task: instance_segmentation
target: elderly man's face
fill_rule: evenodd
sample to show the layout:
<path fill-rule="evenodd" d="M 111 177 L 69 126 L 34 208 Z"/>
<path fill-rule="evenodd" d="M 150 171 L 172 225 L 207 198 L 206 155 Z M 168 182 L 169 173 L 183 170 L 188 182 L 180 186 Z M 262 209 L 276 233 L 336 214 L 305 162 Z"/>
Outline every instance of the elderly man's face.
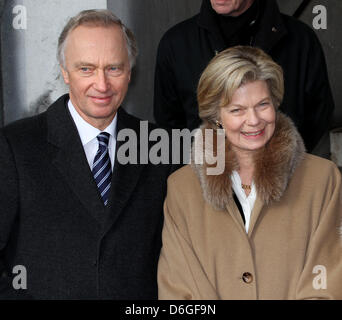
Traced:
<path fill-rule="evenodd" d="M 114 117 L 125 96 L 127 91 L 131 73 L 127 49 L 125 39 L 120 27 L 116 26 L 107 27 L 87 26 L 79 26 L 70 33 L 66 41 L 65 56 L 66 67 L 61 69 L 65 83 L 69 85 L 70 98 L 74 106 L 83 119 L 95 127 L 101 130 L 105 129 L 110 123 Z"/>
<path fill-rule="evenodd" d="M 210 0 L 211 2 L 212 8 L 219 14 L 233 16 L 238 16 L 242 14 L 244 12 L 251 6 L 254 1 L 255 0 Z"/>

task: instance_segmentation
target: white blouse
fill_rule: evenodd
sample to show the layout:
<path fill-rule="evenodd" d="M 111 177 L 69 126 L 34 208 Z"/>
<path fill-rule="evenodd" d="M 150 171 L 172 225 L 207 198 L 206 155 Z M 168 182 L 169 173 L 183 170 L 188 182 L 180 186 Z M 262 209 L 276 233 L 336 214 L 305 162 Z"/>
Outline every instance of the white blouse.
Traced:
<path fill-rule="evenodd" d="M 249 232 L 248 231 L 251 215 L 254 205 L 256 198 L 256 188 L 254 182 L 252 182 L 250 195 L 249 193 L 248 197 L 247 197 L 241 185 L 241 180 L 239 175 L 237 171 L 233 171 L 231 177 L 232 183 L 232 187 L 242 207 L 245 218 L 245 228 L 247 233 Z"/>

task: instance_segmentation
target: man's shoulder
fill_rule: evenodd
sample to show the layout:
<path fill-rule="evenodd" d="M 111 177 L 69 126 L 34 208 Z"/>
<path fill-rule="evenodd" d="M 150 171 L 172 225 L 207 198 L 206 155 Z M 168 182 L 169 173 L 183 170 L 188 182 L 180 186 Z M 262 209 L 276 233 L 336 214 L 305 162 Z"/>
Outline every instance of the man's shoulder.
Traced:
<path fill-rule="evenodd" d="M 68 95 L 63 95 L 53 103 L 49 107 L 47 110 L 39 114 L 17 120 L 13 122 L 8 124 L 1 129 L 1 133 L 9 139 L 19 139 L 22 141 L 29 139 L 35 138 L 37 136 L 41 137 L 43 132 L 47 131 L 47 121 L 46 121 L 48 113 L 56 113 L 60 107 L 64 102 L 67 96 Z"/>
<path fill-rule="evenodd" d="M 288 33 L 291 37 L 294 37 L 300 39 L 301 41 L 305 41 L 305 40 L 309 41 L 314 42 L 318 41 L 318 37 L 314 31 L 310 26 L 303 22 L 291 16 L 282 13 L 281 16 Z"/>
<path fill-rule="evenodd" d="M 8 124 L 4 127 L 1 130 L 4 135 L 11 138 L 16 138 L 14 137 L 23 138 L 28 135 L 32 136 L 32 134 L 36 131 L 41 131 L 45 126 L 44 127 L 45 121 L 45 113 L 47 112 L 43 112 L 43 113 L 29 117 L 17 120 L 13 122 Z"/>
<path fill-rule="evenodd" d="M 44 146 L 46 141 L 46 131 L 45 111 L 41 114 L 30 117 L 18 120 L 5 126 L 6 127 L 1 128 L 0 133 L 1 148 L 8 148 L 2 144 L 7 144 L 14 154 L 29 155 L 30 159 L 33 154 L 37 153 L 40 148 L 40 146 Z"/>
<path fill-rule="evenodd" d="M 162 43 L 166 41 L 166 42 L 171 41 L 171 42 L 184 41 L 184 39 L 186 35 L 190 35 L 194 36 L 194 32 L 197 28 L 198 30 L 198 25 L 197 21 L 200 14 L 196 14 L 196 15 L 192 17 L 182 21 L 176 24 L 167 30 L 164 34 L 161 40 Z"/>

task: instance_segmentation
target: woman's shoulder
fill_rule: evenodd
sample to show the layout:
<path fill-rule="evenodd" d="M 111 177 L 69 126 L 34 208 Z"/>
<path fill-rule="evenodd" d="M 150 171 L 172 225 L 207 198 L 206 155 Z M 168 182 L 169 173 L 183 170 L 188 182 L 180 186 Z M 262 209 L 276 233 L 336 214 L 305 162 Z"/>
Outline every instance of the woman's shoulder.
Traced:
<path fill-rule="evenodd" d="M 318 168 L 322 170 L 327 171 L 339 172 L 339 170 L 334 162 L 330 160 L 314 155 L 306 153 L 304 157 L 303 165 L 312 170 L 317 170 Z"/>
<path fill-rule="evenodd" d="M 202 198 L 202 192 L 200 182 L 198 177 L 193 169 L 191 165 L 185 165 L 170 175 L 168 179 L 168 195 L 173 194 L 173 197 L 177 197 L 179 200 L 184 201 L 186 199 L 190 200 Z"/>
<path fill-rule="evenodd" d="M 197 177 L 194 171 L 191 166 L 189 164 L 182 167 L 174 172 L 169 176 L 168 180 L 173 183 L 174 182 L 176 183 L 182 181 L 180 182 L 184 182 L 188 180 L 188 179 L 195 180 L 197 179 Z"/>
<path fill-rule="evenodd" d="M 327 181 L 332 179 L 341 181 L 341 173 L 335 163 L 330 160 L 310 154 L 305 154 L 304 158 L 301 164 L 297 169 L 299 173 L 304 174 L 305 178 L 309 180 L 317 182 L 319 181 L 323 183 L 323 181 Z"/>

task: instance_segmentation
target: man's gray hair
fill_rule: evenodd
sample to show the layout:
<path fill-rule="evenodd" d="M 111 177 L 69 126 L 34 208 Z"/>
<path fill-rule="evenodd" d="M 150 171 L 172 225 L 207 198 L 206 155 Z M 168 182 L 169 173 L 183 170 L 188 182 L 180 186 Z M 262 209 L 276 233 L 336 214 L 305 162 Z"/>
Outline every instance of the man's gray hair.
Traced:
<path fill-rule="evenodd" d="M 135 64 L 136 58 L 138 54 L 137 44 L 134 35 L 130 29 L 125 26 L 119 18 L 110 11 L 105 9 L 95 9 L 91 10 L 85 10 L 81 12 L 77 15 L 71 18 L 65 26 L 62 32 L 59 37 L 58 41 L 58 45 L 57 58 L 60 65 L 64 68 L 66 68 L 65 57 L 65 49 L 68 35 L 72 31 L 79 26 L 84 25 L 109 27 L 115 25 L 120 27 L 125 37 L 129 60 L 131 69 Z"/>

